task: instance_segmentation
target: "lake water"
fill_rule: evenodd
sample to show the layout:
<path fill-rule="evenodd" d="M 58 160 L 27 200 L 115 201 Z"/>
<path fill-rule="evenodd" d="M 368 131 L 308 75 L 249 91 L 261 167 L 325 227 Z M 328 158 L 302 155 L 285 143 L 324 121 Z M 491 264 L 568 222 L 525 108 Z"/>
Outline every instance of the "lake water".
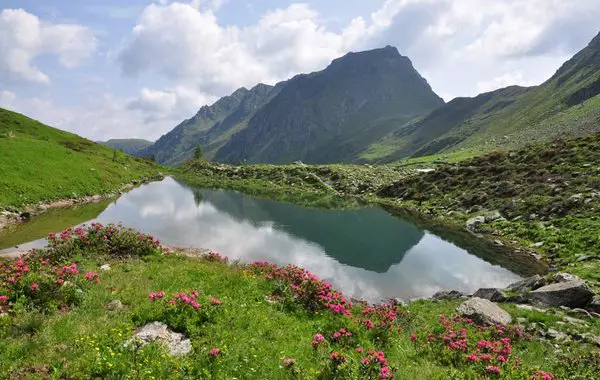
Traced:
<path fill-rule="evenodd" d="M 83 222 L 119 223 L 156 236 L 165 244 L 180 247 L 209 248 L 226 256 L 246 262 L 264 260 L 280 264 L 293 264 L 304 268 L 333 283 L 335 287 L 348 295 L 375 301 L 396 297 L 407 299 L 430 296 L 438 290 L 453 289 L 471 292 L 481 287 L 502 287 L 521 278 L 520 274 L 530 274 L 533 269 L 510 265 L 511 260 L 489 260 L 503 253 L 485 251 L 480 248 L 463 249 L 409 222 L 392 216 L 376 206 L 346 210 L 331 210 L 302 207 L 293 204 L 256 198 L 232 191 L 190 188 L 170 178 L 159 182 L 151 183 L 135 189 L 113 202 L 78 207 L 74 209 L 54 210 L 16 228 L 8 234 L 0 235 L 0 249 L 20 244 L 20 250 L 44 246 L 45 240 L 39 238 L 53 231 L 58 231 L 67 226 Z M 509 263 L 510 270 L 496 263 Z"/>

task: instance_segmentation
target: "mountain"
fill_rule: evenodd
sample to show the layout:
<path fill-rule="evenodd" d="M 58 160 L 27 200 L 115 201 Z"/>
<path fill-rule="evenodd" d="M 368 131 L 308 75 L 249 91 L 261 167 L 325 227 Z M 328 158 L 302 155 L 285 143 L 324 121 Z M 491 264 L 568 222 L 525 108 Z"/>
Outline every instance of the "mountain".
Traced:
<path fill-rule="evenodd" d="M 148 140 L 140 139 L 112 139 L 105 142 L 99 141 L 97 142 L 113 149 L 118 150 L 131 155 L 136 155 L 139 151 L 152 145 L 154 143 Z"/>
<path fill-rule="evenodd" d="M 210 106 L 203 106 L 194 117 L 183 122 L 168 133 L 160 138 L 151 146 L 141 150 L 137 155 L 144 156 L 154 156 L 158 162 L 170 165 L 178 164 L 190 158 L 198 145 L 202 147 L 204 154 L 207 158 L 212 159 L 217 150 L 227 142 L 230 136 L 246 127 L 249 119 L 253 116 L 255 112 L 263 106 L 279 92 L 281 86 L 271 86 L 263 84 L 259 84 L 251 89 L 241 88 L 229 96 L 223 97 Z"/>
<path fill-rule="evenodd" d="M 124 184 L 144 177 L 157 175 L 158 168 L 148 161 L 130 156 L 70 133 L 53 128 L 20 114 L 0 108 L 0 206 L 14 206 L 19 207 L 41 201 L 93 195 L 116 191 Z"/>
<path fill-rule="evenodd" d="M 477 96 L 473 98 L 457 98 L 436 110 L 422 120 L 402 127 L 372 145 L 363 157 L 382 162 L 393 161 L 403 157 L 420 156 L 461 151 L 470 151 L 478 153 L 509 147 L 516 147 L 532 141 L 544 141 L 560 136 L 570 136 L 598 130 L 600 126 L 600 33 L 587 46 L 568 61 L 563 64 L 553 76 L 539 86 L 527 88 L 513 86 Z"/>
<path fill-rule="evenodd" d="M 433 92 L 424 78 L 419 75 L 408 58 L 400 55 L 396 48 L 389 46 L 381 49 L 349 54 L 335 60 L 323 71 L 299 75 L 286 82 L 276 96 L 262 107 L 248 122 L 247 127 L 232 136 L 217 152 L 214 159 L 227 162 L 254 162 L 287 163 L 298 160 L 310 163 L 343 162 L 354 162 L 364 149 L 396 128 L 415 118 L 426 114 L 443 104 L 443 100 Z"/>

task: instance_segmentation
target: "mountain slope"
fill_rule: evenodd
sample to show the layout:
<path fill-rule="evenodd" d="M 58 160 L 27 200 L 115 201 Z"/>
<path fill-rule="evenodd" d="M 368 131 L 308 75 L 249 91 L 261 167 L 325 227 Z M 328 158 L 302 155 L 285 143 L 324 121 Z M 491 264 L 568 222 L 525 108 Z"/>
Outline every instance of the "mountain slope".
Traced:
<path fill-rule="evenodd" d="M 590 42 L 588 46 L 562 65 L 554 75 L 541 85 L 529 88 L 511 87 L 480 95 L 474 98 L 457 98 L 440 108 L 418 123 L 402 128 L 370 148 L 372 158 L 382 161 L 392 161 L 403 157 L 428 155 L 463 150 L 478 152 L 484 152 L 512 146 L 516 147 L 535 140 L 543 141 L 560 136 L 577 135 L 598 130 L 600 122 L 600 33 Z M 388 149 L 379 149 L 388 155 L 382 158 L 372 152 L 382 145 Z M 389 149 L 395 143 L 397 148 Z"/>
<path fill-rule="evenodd" d="M 158 162 L 170 165 L 178 164 L 191 157 L 196 147 L 201 146 L 207 158 L 212 158 L 217 150 L 224 144 L 233 133 L 237 132 L 245 127 L 249 118 L 279 91 L 279 86 L 274 87 L 263 84 L 259 84 L 251 89 L 241 88 L 235 91 L 232 95 L 222 98 L 210 106 L 203 106 L 194 117 L 183 122 L 174 129 L 162 137 L 151 146 L 140 151 L 137 155 L 144 156 L 154 156 Z"/>
<path fill-rule="evenodd" d="M 247 127 L 232 137 L 216 154 L 216 160 L 230 162 L 242 161 L 279 163 L 290 162 L 298 159 L 312 163 L 355 161 L 362 150 L 397 127 L 440 106 L 443 102 L 413 67 L 409 59 L 400 55 L 396 49 L 388 46 L 382 49 L 349 54 L 332 62 L 325 70 L 307 75 L 299 75 L 288 81 L 277 95 L 251 118 Z"/>
<path fill-rule="evenodd" d="M 131 155 L 135 155 L 141 150 L 150 146 L 154 143 L 148 140 L 140 139 L 113 139 L 103 142 L 99 141 L 98 143 L 109 147 L 113 149 L 118 150 Z"/>
<path fill-rule="evenodd" d="M 135 158 L 67 132 L 50 127 L 20 114 L 0 108 L 0 206 L 20 206 L 41 201 L 100 194 L 117 190 L 124 184 L 143 177 L 155 175 L 158 171 L 157 167 L 143 159 Z"/>

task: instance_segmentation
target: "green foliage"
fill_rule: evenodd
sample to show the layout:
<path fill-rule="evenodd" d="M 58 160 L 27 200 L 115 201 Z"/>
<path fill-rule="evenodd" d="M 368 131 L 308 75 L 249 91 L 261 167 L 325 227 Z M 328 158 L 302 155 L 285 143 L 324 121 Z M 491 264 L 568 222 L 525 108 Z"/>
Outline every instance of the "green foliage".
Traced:
<path fill-rule="evenodd" d="M 6 136 L 0 140 L 0 206 L 14 206 L 19 207 L 36 202 L 109 193 L 117 190 L 126 183 L 145 177 L 155 176 L 158 171 L 156 167 L 144 160 L 124 155 L 114 158 L 113 150 L 72 134 L 52 128 L 14 112 L 0 109 L 0 135 Z"/>

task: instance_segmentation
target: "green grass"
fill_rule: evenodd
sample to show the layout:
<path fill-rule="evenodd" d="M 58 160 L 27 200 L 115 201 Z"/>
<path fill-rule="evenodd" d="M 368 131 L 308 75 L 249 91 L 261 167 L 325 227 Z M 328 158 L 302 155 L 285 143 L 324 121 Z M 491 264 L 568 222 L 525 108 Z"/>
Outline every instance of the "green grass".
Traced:
<path fill-rule="evenodd" d="M 69 311 L 46 315 L 23 311 L 12 317 L 13 335 L 4 337 L 0 342 L 0 376 L 34 378 L 48 375 L 86 378 L 94 370 L 106 378 L 120 378 L 126 376 L 145 378 L 185 377 L 186 371 L 189 378 L 240 379 L 317 379 L 328 365 L 330 350 L 341 351 L 355 365 L 364 355 L 353 350 L 358 345 L 365 348 L 384 349 L 391 366 L 398 369 L 397 379 L 460 378 L 475 378 L 477 373 L 475 369 L 444 364 L 431 352 L 424 348 L 416 350 L 409 338 L 411 332 L 417 333 L 420 340 L 428 331 L 435 332 L 439 327 L 438 317 L 443 314 L 453 315 L 458 301 L 432 302 L 419 301 L 403 309 L 405 330 L 391 335 L 389 343 L 383 344 L 374 341 L 353 322 L 342 316 L 325 311 L 311 314 L 302 309 L 285 307 L 281 302 L 270 303 L 264 298 L 276 290 L 274 283 L 248 272 L 244 267 L 200 259 L 172 256 L 158 256 L 143 261 L 113 262 L 111 271 L 101 273 L 101 284 L 92 286 L 87 290 L 82 304 Z M 200 334 L 192 338 L 194 352 L 185 358 L 172 358 L 158 347 L 143 350 L 135 356 L 119 348 L 131 335 L 136 326 L 157 315 L 158 306 L 147 299 L 148 293 L 163 290 L 168 294 L 188 289 L 199 289 L 202 297 L 216 296 L 222 301 L 214 321 L 202 325 Z M 522 366 L 530 371 L 539 367 L 550 372 L 564 370 L 552 345 L 538 340 L 517 342 L 513 348 L 522 361 Z M 356 332 L 356 341 L 348 348 L 331 343 L 330 349 L 316 351 L 310 346 L 313 335 L 319 332 L 326 334 L 345 326 Z M 295 378 L 281 364 L 285 358 L 294 358 L 299 372 Z M 105 307 L 113 299 L 120 299 L 126 307 L 122 312 L 108 312 Z M 586 355 L 591 348 L 580 344 L 566 347 L 573 352 L 573 356 Z M 86 270 L 97 271 L 102 261 L 84 260 L 79 265 Z M 220 348 L 225 355 L 212 362 L 208 354 L 209 348 Z M 112 363 L 110 367 L 103 363 L 103 357 Z M 118 353 L 111 357 L 110 351 Z"/>
<path fill-rule="evenodd" d="M 0 109 L 0 199 L 0 207 L 12 206 L 20 208 L 25 205 L 45 201 L 108 193 L 117 190 L 126 183 L 146 177 L 156 176 L 158 168 L 150 162 L 129 156 L 69 133 L 52 128 L 19 114 L 4 109 Z"/>

